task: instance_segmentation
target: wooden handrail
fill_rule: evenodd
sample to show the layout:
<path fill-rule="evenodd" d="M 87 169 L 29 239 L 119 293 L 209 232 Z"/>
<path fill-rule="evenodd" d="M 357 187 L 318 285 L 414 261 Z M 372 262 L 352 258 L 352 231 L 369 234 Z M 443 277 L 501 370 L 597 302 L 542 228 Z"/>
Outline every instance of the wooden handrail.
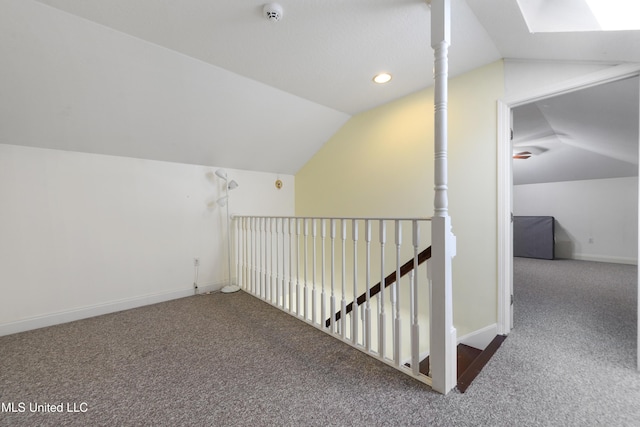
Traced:
<path fill-rule="evenodd" d="M 420 265 L 430 258 L 431 258 L 431 246 L 430 246 L 418 254 L 418 265 Z M 409 273 L 414 267 L 414 259 L 411 260 L 402 265 L 400 269 L 400 277 L 402 277 Z M 369 299 L 381 292 L 381 281 L 374 286 L 369 289 Z M 384 279 L 385 287 L 386 288 L 396 281 L 396 271 L 394 271 Z M 361 305 L 366 301 L 367 293 L 365 292 L 356 299 L 357 304 Z M 346 306 L 346 311 L 345 315 L 353 311 L 353 301 Z M 337 322 L 341 317 L 341 311 L 338 311 L 334 316 Z M 332 319 L 330 318 L 325 321 L 325 326 L 329 327 Z"/>

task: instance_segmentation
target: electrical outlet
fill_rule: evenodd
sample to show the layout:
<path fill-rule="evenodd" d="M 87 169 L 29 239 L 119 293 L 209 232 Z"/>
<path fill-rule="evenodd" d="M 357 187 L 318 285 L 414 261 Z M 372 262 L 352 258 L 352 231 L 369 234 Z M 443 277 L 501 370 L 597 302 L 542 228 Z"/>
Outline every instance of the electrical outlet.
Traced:
<path fill-rule="evenodd" d="M 199 266 L 200 262 L 199 258 L 194 258 L 194 266 L 198 267 Z"/>

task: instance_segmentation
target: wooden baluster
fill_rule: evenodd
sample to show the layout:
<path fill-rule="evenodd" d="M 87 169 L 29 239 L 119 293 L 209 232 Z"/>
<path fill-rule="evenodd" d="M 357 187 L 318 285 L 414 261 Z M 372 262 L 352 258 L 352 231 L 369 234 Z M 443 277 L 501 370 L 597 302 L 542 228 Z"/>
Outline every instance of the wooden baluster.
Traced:
<path fill-rule="evenodd" d="M 394 319 L 393 339 L 394 347 L 393 359 L 397 367 L 400 363 L 400 347 L 401 341 L 400 339 L 401 323 L 399 306 L 400 306 L 399 288 L 400 280 L 400 268 L 401 266 L 400 255 L 402 240 L 402 222 L 396 218 L 395 223 L 396 262 L 396 278 L 395 282 L 392 286 L 392 312 Z"/>
<path fill-rule="evenodd" d="M 346 253 L 347 225 L 347 220 L 342 218 L 341 223 L 341 232 L 342 250 L 342 254 L 341 279 L 342 277 L 341 290 L 342 294 L 341 301 L 341 312 L 340 333 L 343 339 L 347 338 L 346 337 L 346 294 Z"/>
<path fill-rule="evenodd" d="M 412 327 L 411 325 L 411 364 L 413 375 L 419 375 L 419 335 L 418 312 L 418 273 L 419 237 L 419 225 L 417 220 L 412 221 L 413 246 L 414 250 L 413 265 L 413 269 L 411 273 L 410 306 Z"/>
<path fill-rule="evenodd" d="M 331 219 L 330 222 L 331 256 L 331 291 L 330 304 L 331 320 L 330 324 L 332 333 L 336 333 L 336 321 L 335 317 L 336 309 L 335 284 L 335 244 L 336 230 L 335 219 Z"/>
<path fill-rule="evenodd" d="M 353 218 L 352 223 L 353 256 L 353 297 L 351 321 L 351 340 L 354 345 L 358 345 L 358 323 L 357 298 L 358 294 L 357 281 L 357 267 L 358 259 L 357 255 L 358 231 L 359 225 L 357 220 Z M 345 317 L 346 312 L 343 312 L 342 316 Z"/>
<path fill-rule="evenodd" d="M 365 222 L 365 231 L 366 253 L 366 270 L 365 281 L 366 279 L 365 288 L 366 296 L 364 314 L 364 344 L 369 354 L 371 351 L 371 324 L 370 301 L 370 283 L 371 251 L 371 225 L 370 220 L 366 219 Z"/>
<path fill-rule="evenodd" d="M 312 221 L 312 244 L 313 242 L 312 257 L 313 261 L 312 268 L 312 305 L 312 322 L 315 326 L 317 320 L 316 311 L 317 298 L 316 293 L 316 261 L 317 253 L 316 255 L 317 247 L 316 249 L 317 235 L 317 222 L 315 218 Z"/>
<path fill-rule="evenodd" d="M 380 220 L 379 225 L 379 237 L 381 250 L 380 252 L 381 256 L 380 261 L 380 295 L 378 298 L 378 314 L 379 318 L 378 335 L 378 349 L 379 355 L 383 360 L 386 356 L 386 324 L 385 301 L 386 286 L 385 281 L 385 254 L 386 232 L 386 224 L 384 220 Z"/>

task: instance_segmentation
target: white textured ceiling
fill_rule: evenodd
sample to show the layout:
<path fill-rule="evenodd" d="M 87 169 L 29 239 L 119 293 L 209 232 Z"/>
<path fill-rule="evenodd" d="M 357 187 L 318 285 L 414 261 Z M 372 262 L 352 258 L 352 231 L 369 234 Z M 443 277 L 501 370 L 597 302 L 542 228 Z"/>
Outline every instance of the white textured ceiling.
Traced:
<path fill-rule="evenodd" d="M 267 171 L 296 173 L 347 117 L 432 85 L 432 55 L 430 44 L 430 12 L 425 0 L 279 0 L 285 11 L 281 21 L 273 24 L 262 16 L 263 0 L 36 0 L 38 5 L 48 5 L 71 16 L 171 50 L 212 65 L 211 75 L 224 71 L 247 78 L 226 78 L 224 92 L 248 94 L 248 78 L 273 89 L 266 107 L 274 117 L 282 117 L 277 138 L 263 140 L 255 135 L 270 135 L 269 126 L 276 122 L 256 115 L 233 119 L 212 116 L 210 127 L 220 129 L 220 134 L 201 134 L 177 143 L 160 141 L 149 147 L 146 157 L 151 158 Z M 450 51 L 450 75 L 457 75 L 501 58 L 619 62 L 640 62 L 640 32 L 530 34 L 514 0 L 452 0 L 452 45 Z M 310 132 L 301 138 L 301 130 L 312 127 L 313 113 L 299 117 L 296 132 L 289 132 L 291 112 L 315 110 L 323 110 L 316 125 L 326 131 L 321 135 Z M 389 71 L 395 76 L 389 84 L 377 86 L 370 79 L 379 71 Z M 136 153 L 110 152 L 103 143 L 103 150 L 110 154 L 145 157 L 145 147 L 137 147 Z M 247 153 L 252 144 L 265 152 L 260 158 L 248 159 Z M 234 144 L 206 144 L 219 137 Z M 30 2 L 34 0 L 4 0 L 3 5 Z M 69 45 L 84 43 L 81 33 L 77 39 L 66 40 Z M 232 130 L 253 127 L 253 133 Z M 282 155 L 293 153 L 283 166 Z M 270 151 L 264 147 L 269 144 L 276 144 Z M 89 151 L 101 151 L 93 146 Z"/>

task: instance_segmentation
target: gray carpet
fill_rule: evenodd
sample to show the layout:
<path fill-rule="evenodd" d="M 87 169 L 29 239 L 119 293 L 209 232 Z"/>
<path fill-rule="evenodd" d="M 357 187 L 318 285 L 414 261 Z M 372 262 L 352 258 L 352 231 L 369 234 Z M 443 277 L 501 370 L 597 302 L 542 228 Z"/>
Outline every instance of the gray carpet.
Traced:
<path fill-rule="evenodd" d="M 0 425 L 157 426 L 195 425 L 200 426 L 532 426 L 640 426 L 640 376 L 635 369 L 636 311 L 636 267 L 585 262 L 515 259 L 515 329 L 464 395 L 454 391 L 444 398 L 418 382 L 270 306 L 244 293 L 197 296 L 0 338 L 0 403 L 25 404 L 25 413 L 0 412 Z M 32 403 L 75 404 L 87 412 L 67 413 L 30 413 Z"/>

